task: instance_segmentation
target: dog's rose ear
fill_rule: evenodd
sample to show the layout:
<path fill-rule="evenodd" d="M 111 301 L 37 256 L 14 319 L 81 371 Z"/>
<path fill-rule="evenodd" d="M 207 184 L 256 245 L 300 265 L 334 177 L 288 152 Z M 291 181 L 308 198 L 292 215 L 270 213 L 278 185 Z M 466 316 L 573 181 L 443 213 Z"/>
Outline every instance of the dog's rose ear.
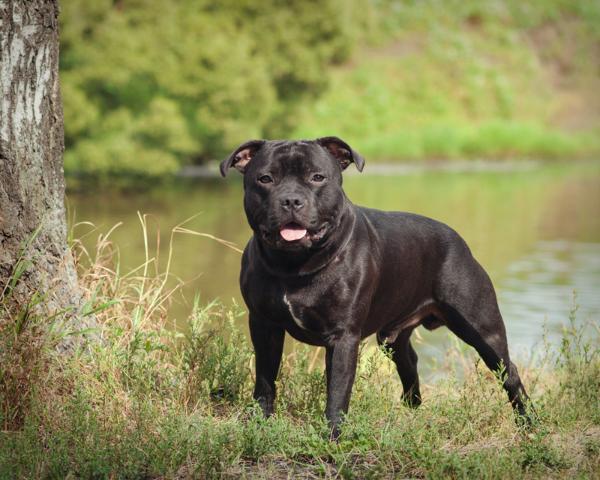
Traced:
<path fill-rule="evenodd" d="M 363 157 L 342 140 L 337 137 L 332 136 L 319 138 L 315 141 L 328 151 L 333 157 L 337 159 L 343 171 L 345 169 L 353 162 L 354 162 L 358 171 L 362 171 L 364 167 L 365 161 Z"/>
<path fill-rule="evenodd" d="M 266 140 L 250 140 L 241 145 L 227 158 L 221 162 L 220 167 L 221 176 L 225 177 L 230 167 L 233 167 L 244 174 L 246 167 L 254 155 L 264 144 Z"/>

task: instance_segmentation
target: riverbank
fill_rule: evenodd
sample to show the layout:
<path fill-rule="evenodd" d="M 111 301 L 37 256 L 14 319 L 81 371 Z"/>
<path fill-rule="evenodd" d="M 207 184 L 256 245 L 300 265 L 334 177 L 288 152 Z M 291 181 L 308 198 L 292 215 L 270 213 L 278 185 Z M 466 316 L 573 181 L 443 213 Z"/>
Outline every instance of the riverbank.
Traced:
<path fill-rule="evenodd" d="M 154 258 L 134 274 L 120 274 L 115 252 L 107 239 L 93 253 L 94 264 L 80 271 L 81 282 L 90 299 L 84 311 L 95 311 L 102 342 L 86 345 L 69 357 L 58 355 L 52 347 L 59 337 L 68 333 L 60 329 L 59 319 L 29 317 L 26 323 L 18 312 L 3 311 L 0 333 L 0 478 L 285 478 L 289 477 L 362 478 L 426 477 L 431 478 L 538 478 L 593 477 L 600 467 L 600 355 L 597 323 L 581 325 L 573 308 L 559 345 L 548 345 L 538 363 L 518 366 L 539 418 L 530 429 L 518 425 L 499 383 L 464 345 L 449 348 L 439 368 L 448 372 L 443 380 L 423 387 L 424 404 L 416 411 L 402 404 L 400 382 L 385 351 L 363 348 L 349 414 L 339 443 L 330 443 L 323 415 L 325 399 L 323 367 L 315 349 L 299 346 L 285 355 L 278 383 L 277 416 L 264 420 L 251 400 L 254 359 L 250 345 L 237 326 L 236 319 L 246 314 L 241 308 L 196 302 L 189 318 L 189 331 L 183 336 L 167 327 L 167 306 L 175 291 L 164 284 L 169 272 L 155 270 Z M 76 244 L 75 252 L 80 260 L 85 253 Z"/>
<path fill-rule="evenodd" d="M 535 3 L 505 0 L 498 2 L 451 2 L 451 7 L 440 9 L 438 2 L 426 1 L 399 6 L 390 13 L 387 22 L 389 37 L 377 45 L 362 45 L 345 64 L 330 67 L 330 86 L 314 103 L 303 105 L 292 137 L 303 138 L 336 134 L 371 160 L 398 159 L 404 161 L 475 158 L 498 159 L 582 157 L 597 155 L 600 150 L 599 133 L 600 124 L 598 92 L 600 81 L 597 71 L 598 31 L 595 25 L 600 11 L 598 5 L 590 2 L 554 2 Z"/>
<path fill-rule="evenodd" d="M 548 0 L 544 2 L 455 0 L 442 9 L 437 1 L 403 2 L 345 1 L 343 16 L 335 2 L 325 2 L 319 12 L 299 2 L 283 12 L 277 5 L 247 11 L 226 3 L 207 10 L 145 2 L 122 9 L 117 4 L 99 9 L 88 2 L 66 2 L 61 13 L 61 86 L 64 103 L 66 173 L 95 176 L 108 185 L 124 176 L 171 176 L 183 166 L 203 164 L 210 159 L 223 157 L 250 138 L 314 138 L 336 134 L 371 161 L 424 162 L 437 159 L 545 159 L 594 157 L 600 153 L 600 118 L 598 56 L 600 6 L 588 0 Z M 200 34 L 211 40 L 184 43 Z M 191 25 L 211 25 L 214 30 Z"/>
<path fill-rule="evenodd" d="M 412 162 L 402 163 L 396 163 L 389 161 L 383 162 L 369 163 L 365 173 L 369 175 L 406 175 L 418 173 L 437 172 L 469 173 L 484 172 L 511 172 L 528 171 L 540 167 L 543 162 L 532 160 L 510 161 L 475 160 L 467 161 L 453 161 L 440 160 L 431 162 L 417 163 Z M 202 179 L 217 178 L 221 176 L 217 161 L 206 165 L 191 165 L 181 168 L 175 176 L 181 178 L 195 178 Z M 349 169 L 344 175 L 356 173 L 354 169 Z"/>

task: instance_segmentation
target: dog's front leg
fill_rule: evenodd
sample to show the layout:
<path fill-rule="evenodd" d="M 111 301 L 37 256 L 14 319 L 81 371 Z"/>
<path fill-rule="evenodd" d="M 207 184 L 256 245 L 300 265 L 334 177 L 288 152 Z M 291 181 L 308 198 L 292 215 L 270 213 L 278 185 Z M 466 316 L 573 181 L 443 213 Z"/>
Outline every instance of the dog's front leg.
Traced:
<path fill-rule="evenodd" d="M 262 322 L 256 316 L 250 313 L 250 333 L 255 352 L 256 380 L 253 397 L 259 404 L 266 418 L 274 413 L 274 404 L 276 393 L 275 381 L 278 373 L 283 350 L 285 331 L 281 328 L 269 325 Z"/>
<path fill-rule="evenodd" d="M 327 402 L 326 410 L 326 414 L 331 430 L 331 439 L 336 440 L 340 434 L 340 424 L 348 410 L 349 402 L 357 366 L 358 349 L 360 340 L 358 336 L 345 335 L 330 345 L 326 347 Z"/>

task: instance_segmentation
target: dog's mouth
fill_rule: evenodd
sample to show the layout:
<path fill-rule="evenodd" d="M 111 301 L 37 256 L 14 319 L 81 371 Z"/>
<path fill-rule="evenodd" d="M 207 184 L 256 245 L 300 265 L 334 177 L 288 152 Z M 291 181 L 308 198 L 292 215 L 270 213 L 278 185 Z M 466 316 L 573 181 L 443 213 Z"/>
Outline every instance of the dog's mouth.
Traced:
<path fill-rule="evenodd" d="M 287 242 L 292 242 L 300 240 L 306 236 L 309 231 L 300 225 L 296 223 L 292 222 L 282 226 L 279 232 L 281 237 Z"/>
<path fill-rule="evenodd" d="M 313 230 L 309 230 L 294 222 L 290 222 L 282 226 L 279 231 L 280 237 L 286 242 L 297 242 L 305 238 L 309 239 L 313 242 L 320 240 L 326 233 L 328 225 L 324 224 L 317 229 Z"/>
<path fill-rule="evenodd" d="M 313 243 L 320 241 L 325 235 L 329 227 L 328 222 L 315 229 L 308 229 L 300 224 L 295 222 L 291 222 L 283 225 L 276 232 L 269 232 L 269 230 L 261 226 L 261 232 L 264 239 L 271 242 L 279 240 L 284 245 L 303 245 L 308 246 L 307 242 Z"/>
<path fill-rule="evenodd" d="M 325 235 L 329 227 L 329 224 L 325 223 L 319 228 L 313 232 L 309 234 L 311 241 L 315 242 L 321 240 Z"/>

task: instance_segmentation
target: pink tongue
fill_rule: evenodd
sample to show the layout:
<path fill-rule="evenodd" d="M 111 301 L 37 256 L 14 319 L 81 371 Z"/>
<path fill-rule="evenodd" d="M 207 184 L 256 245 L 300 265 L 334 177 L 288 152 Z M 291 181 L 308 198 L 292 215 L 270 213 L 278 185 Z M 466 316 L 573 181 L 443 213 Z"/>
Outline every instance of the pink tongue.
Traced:
<path fill-rule="evenodd" d="M 306 235 L 307 231 L 306 229 L 298 228 L 293 228 L 285 227 L 280 230 L 280 233 L 284 240 L 289 242 L 299 240 L 303 238 Z"/>

